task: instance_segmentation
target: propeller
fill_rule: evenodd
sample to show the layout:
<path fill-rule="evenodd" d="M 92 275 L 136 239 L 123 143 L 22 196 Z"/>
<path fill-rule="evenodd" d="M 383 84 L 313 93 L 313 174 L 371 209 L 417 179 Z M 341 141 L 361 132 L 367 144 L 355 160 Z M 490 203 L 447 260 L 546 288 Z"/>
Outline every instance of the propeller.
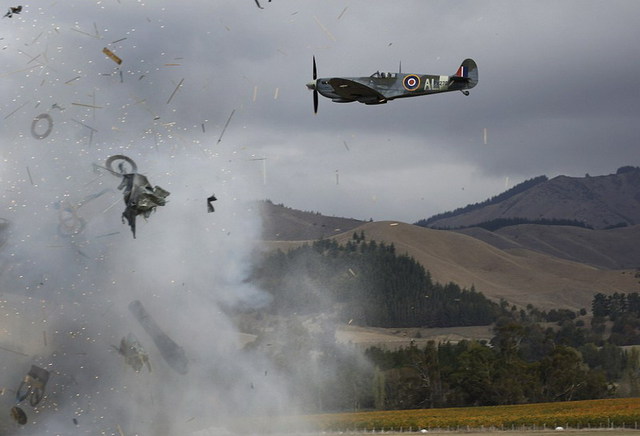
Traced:
<path fill-rule="evenodd" d="M 318 107 L 318 92 L 316 86 L 317 74 L 317 70 L 315 56 L 313 56 L 313 97 L 314 113 L 317 113 Z"/>

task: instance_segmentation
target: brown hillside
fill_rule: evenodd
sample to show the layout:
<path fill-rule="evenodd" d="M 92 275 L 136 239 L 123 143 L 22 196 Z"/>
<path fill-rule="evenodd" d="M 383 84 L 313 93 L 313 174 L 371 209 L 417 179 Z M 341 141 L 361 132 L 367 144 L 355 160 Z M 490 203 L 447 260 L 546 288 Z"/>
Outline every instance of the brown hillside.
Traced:
<path fill-rule="evenodd" d="M 534 186 L 501 202 L 489 205 L 461 214 L 429 222 L 429 228 L 453 228 L 474 226 L 480 223 L 502 218 L 524 218 L 532 220 L 547 219 L 556 219 L 577 220 L 597 229 L 602 229 L 621 224 L 632 225 L 640 224 L 640 169 L 633 170 L 610 175 L 580 178 L 576 177 L 560 176 Z"/>
<path fill-rule="evenodd" d="M 269 201 L 263 201 L 259 203 L 263 227 L 262 236 L 262 240 L 285 241 L 314 240 L 332 236 L 349 230 L 361 225 L 363 221 L 350 218 L 332 217 L 326 216 L 319 213 L 301 211 L 283 206 L 274 204 Z"/>
<path fill-rule="evenodd" d="M 409 224 L 385 221 L 366 223 L 352 230 L 357 232 L 364 231 L 366 239 L 395 244 L 397 254 L 406 253 L 414 258 L 430 272 L 433 279 L 442 283 L 453 282 L 468 288 L 474 286 L 476 290 L 495 300 L 503 298 L 510 303 L 525 306 L 530 303 L 542 309 L 567 308 L 574 310 L 589 308 L 593 294 L 600 292 L 640 292 L 640 281 L 632 270 L 605 270 L 540 253 L 513 245 L 503 250 L 470 236 L 454 232 L 429 229 Z M 301 243 L 271 241 L 266 243 L 270 249 L 280 248 L 286 250 Z M 334 236 L 338 241 L 344 243 L 352 237 L 353 231 Z"/>
<path fill-rule="evenodd" d="M 606 230 L 594 230 L 570 226 L 560 226 L 532 225 L 528 224 L 505 227 L 493 232 L 476 227 L 461 229 L 455 231 L 474 237 L 503 250 L 514 248 L 524 248 L 569 260 L 607 269 L 627 269 L 640 267 L 640 225 Z"/>

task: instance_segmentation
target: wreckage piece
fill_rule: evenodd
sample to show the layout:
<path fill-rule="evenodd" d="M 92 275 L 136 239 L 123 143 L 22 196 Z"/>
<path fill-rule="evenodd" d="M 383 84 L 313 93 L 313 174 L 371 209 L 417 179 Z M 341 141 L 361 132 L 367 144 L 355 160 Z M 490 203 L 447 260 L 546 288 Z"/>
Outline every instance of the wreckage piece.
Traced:
<path fill-rule="evenodd" d="M 207 209 L 208 213 L 210 213 L 214 212 L 214 208 L 212 204 L 212 202 L 217 200 L 217 199 L 213 193 L 211 196 L 207 198 Z"/>
<path fill-rule="evenodd" d="M 113 345 L 112 348 L 125 358 L 125 363 L 132 367 L 136 372 L 140 372 L 145 363 L 150 373 L 151 372 L 151 368 L 148 355 L 133 334 L 129 333 L 128 337 L 122 337 L 119 348 Z"/>
<path fill-rule="evenodd" d="M 109 157 L 106 161 L 105 166 L 112 174 L 116 175 L 120 175 L 130 173 L 137 173 L 137 164 L 132 159 L 127 156 L 123 155 L 114 155 Z M 125 165 L 126 163 L 131 168 L 126 168 Z M 117 170 L 114 168 L 117 161 Z"/>
<path fill-rule="evenodd" d="M 122 64 L 122 59 L 119 57 L 108 48 L 106 47 L 104 47 L 102 51 L 107 56 L 112 60 L 119 65 Z"/>
<path fill-rule="evenodd" d="M 51 132 L 53 128 L 53 121 L 51 116 L 47 113 L 43 113 L 38 115 L 33 119 L 31 127 L 31 132 L 33 137 L 40 140 L 46 138 Z M 41 120 L 45 120 L 47 124 L 45 130 L 41 132 L 37 132 L 38 125 Z"/>
<path fill-rule="evenodd" d="M 49 378 L 49 372 L 35 365 L 32 365 L 30 370 L 21 383 L 16 392 L 16 402 L 19 403 L 29 398 L 29 403 L 33 408 L 42 400 L 46 384 Z"/>
<path fill-rule="evenodd" d="M 166 198 L 170 193 L 158 186 L 152 187 L 145 176 L 137 173 L 123 174 L 121 183 L 117 188 L 123 191 L 124 199 L 126 207 L 122 215 L 122 222 L 126 219 L 132 231 L 135 240 L 136 235 L 136 217 L 141 214 L 147 219 L 157 206 L 164 206 L 166 203 Z"/>
<path fill-rule="evenodd" d="M 19 424 L 24 426 L 27 422 L 27 416 L 25 412 L 19 407 L 15 406 L 11 408 L 10 413 L 11 417 Z"/>
<path fill-rule="evenodd" d="M 136 217 L 141 214 L 147 219 L 157 206 L 164 206 L 166 203 L 166 198 L 170 193 L 158 186 L 152 187 L 146 176 L 137 173 L 137 166 L 133 160 L 126 156 L 122 155 L 115 155 L 108 158 L 105 165 L 106 169 L 114 175 L 122 177 L 122 179 L 118 189 L 123 191 L 125 206 L 125 210 L 122 215 L 122 222 L 126 219 L 132 231 L 135 240 L 136 234 Z M 116 170 L 115 165 L 117 161 L 120 161 Z"/>
<path fill-rule="evenodd" d="M 265 8 L 261 6 L 259 2 L 259 0 L 255 0 L 255 2 L 258 7 L 258 8 L 263 9 Z M 271 2 L 271 0 L 267 0 L 270 2 Z"/>
<path fill-rule="evenodd" d="M 19 6 L 15 7 L 9 7 L 8 11 L 4 16 L 3 18 L 6 17 L 12 18 L 13 14 L 20 14 L 20 13 L 22 10 L 22 6 Z"/>
<path fill-rule="evenodd" d="M 153 340 L 163 358 L 171 368 L 180 374 L 186 374 L 188 371 L 188 360 L 183 348 L 178 345 L 157 325 L 155 321 L 147 311 L 139 300 L 134 300 L 129 305 L 129 309 L 134 316 Z"/>

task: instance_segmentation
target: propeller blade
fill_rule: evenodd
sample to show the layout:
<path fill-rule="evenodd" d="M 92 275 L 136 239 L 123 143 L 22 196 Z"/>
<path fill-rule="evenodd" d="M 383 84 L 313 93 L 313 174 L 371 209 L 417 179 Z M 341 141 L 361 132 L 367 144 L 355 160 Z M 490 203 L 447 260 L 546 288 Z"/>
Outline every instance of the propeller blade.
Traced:
<path fill-rule="evenodd" d="M 317 90 L 314 89 L 313 95 L 314 113 L 317 113 L 318 107 L 318 94 Z"/>
<path fill-rule="evenodd" d="M 313 80 L 316 80 L 317 78 L 317 70 L 316 65 L 315 56 L 313 56 Z"/>

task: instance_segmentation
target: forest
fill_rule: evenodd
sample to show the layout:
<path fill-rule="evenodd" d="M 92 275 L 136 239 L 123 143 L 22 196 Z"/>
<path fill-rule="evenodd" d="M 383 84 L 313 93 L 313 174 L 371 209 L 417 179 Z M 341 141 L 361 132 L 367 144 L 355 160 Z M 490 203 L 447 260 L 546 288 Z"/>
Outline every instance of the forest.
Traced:
<path fill-rule="evenodd" d="M 441 284 L 433 281 L 428 271 L 411 257 L 403 254 L 397 256 L 394 246 L 365 240 L 364 233 L 353 235 L 352 239 L 343 246 L 330 239 L 322 239 L 286 252 L 278 251 L 266 257 L 250 278 L 274 297 L 269 309 L 272 313 L 283 314 L 336 311 L 339 321 L 374 327 L 442 327 L 468 325 L 489 325 L 499 317 L 504 309 L 473 289 L 464 289 L 453 283 Z"/>
<path fill-rule="evenodd" d="M 364 234 L 354 234 L 352 239 L 342 246 L 331 240 L 320 240 L 287 252 L 277 251 L 265 257 L 251 279 L 273 294 L 272 303 L 262 311 L 285 320 L 278 327 L 280 337 L 287 338 L 281 347 L 266 347 L 275 366 L 293 380 L 298 402 L 303 410 L 310 413 L 363 410 L 377 410 L 512 404 L 604 398 L 619 396 L 640 396 L 640 347 L 621 347 L 640 343 L 640 298 L 637 293 L 599 293 L 594 296 L 590 313 L 585 309 L 575 312 L 565 309 L 542 311 L 530 305 L 523 307 L 510 306 L 505 300 L 495 304 L 474 289 L 466 290 L 452 283 L 444 285 L 432 281 L 427 270 L 408 256 L 396 253 L 393 246 L 366 240 Z M 478 325 L 493 325 L 493 336 L 490 341 L 430 342 L 420 347 L 414 344 L 395 350 L 372 347 L 365 350 L 335 341 L 335 323 L 326 322 L 317 330 L 308 329 L 300 320 L 300 316 L 331 312 L 337 323 L 353 323 L 364 326 L 411 327 Z M 268 340 L 260 336 L 242 352 L 255 353 Z"/>

